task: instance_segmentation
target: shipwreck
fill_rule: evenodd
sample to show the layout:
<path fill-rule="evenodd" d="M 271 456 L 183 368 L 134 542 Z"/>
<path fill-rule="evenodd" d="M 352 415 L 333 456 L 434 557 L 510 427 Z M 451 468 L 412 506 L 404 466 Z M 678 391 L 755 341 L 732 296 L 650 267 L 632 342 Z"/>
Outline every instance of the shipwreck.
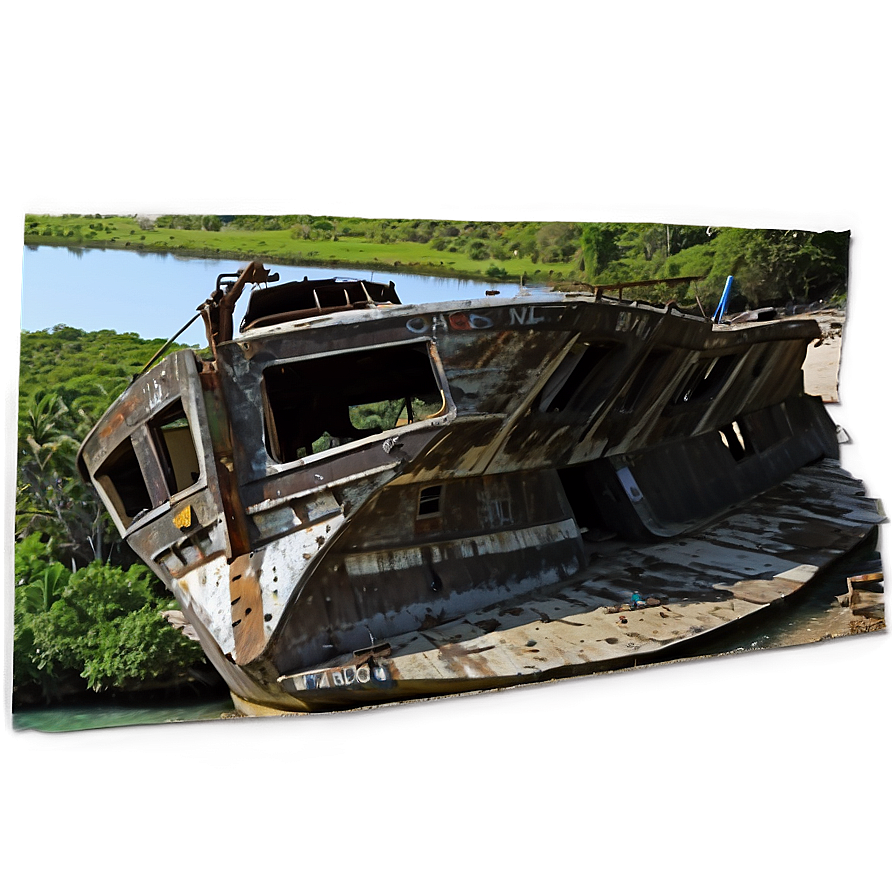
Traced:
<path fill-rule="evenodd" d="M 808 318 L 724 324 L 682 311 L 595 293 L 482 298 L 438 304 L 402 305 L 392 284 L 334 279 L 282 283 L 257 262 L 222 277 L 201 311 L 210 349 L 174 351 L 135 379 L 84 440 L 78 462 L 82 475 L 95 485 L 124 539 L 176 596 L 188 626 L 230 688 L 237 709 L 246 714 L 327 710 L 498 687 L 660 661 L 675 647 L 785 600 L 867 536 L 883 518 L 861 484 L 839 466 L 836 429 L 819 398 L 805 393 L 801 367 L 819 326 Z M 234 333 L 234 306 L 247 284 L 253 286 L 241 325 Z"/>

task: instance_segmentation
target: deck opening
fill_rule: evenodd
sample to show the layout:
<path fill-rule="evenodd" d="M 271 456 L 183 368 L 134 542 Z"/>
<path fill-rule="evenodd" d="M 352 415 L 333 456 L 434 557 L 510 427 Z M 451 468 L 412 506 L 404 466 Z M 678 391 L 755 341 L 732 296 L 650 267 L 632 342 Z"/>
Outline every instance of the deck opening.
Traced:
<path fill-rule="evenodd" d="M 439 416 L 446 411 L 445 400 L 434 373 L 426 344 L 414 343 L 337 354 L 285 364 L 275 364 L 266 368 L 263 375 L 266 407 L 266 434 L 268 451 L 276 461 L 288 462 L 424 419 Z"/>
<path fill-rule="evenodd" d="M 182 401 L 179 399 L 153 418 L 149 426 L 156 447 L 169 495 L 177 494 L 197 482 L 200 476 L 200 467 L 190 427 L 183 406 Z"/>
<path fill-rule="evenodd" d="M 141 513 L 150 509 L 152 504 L 148 491 L 131 439 L 126 437 L 112 452 L 97 471 L 96 476 L 97 484 L 109 498 L 126 528 Z"/>
<path fill-rule="evenodd" d="M 590 473 L 588 466 L 565 468 L 558 470 L 560 483 L 573 515 L 576 524 L 583 533 L 589 532 L 592 540 L 600 535 L 610 535 L 615 531 L 609 521 L 613 516 L 616 502 Z"/>

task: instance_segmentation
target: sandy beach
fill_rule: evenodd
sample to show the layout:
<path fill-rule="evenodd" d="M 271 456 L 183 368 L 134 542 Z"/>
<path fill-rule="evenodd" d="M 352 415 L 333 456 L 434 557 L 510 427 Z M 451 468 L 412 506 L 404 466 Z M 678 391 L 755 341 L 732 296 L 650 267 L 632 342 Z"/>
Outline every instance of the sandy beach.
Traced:
<path fill-rule="evenodd" d="M 839 401 L 838 388 L 843 324 L 845 315 L 841 312 L 825 312 L 803 316 L 817 320 L 822 332 L 821 339 L 809 345 L 805 362 L 803 366 L 805 381 L 806 393 L 820 395 L 825 403 L 835 403 Z"/>

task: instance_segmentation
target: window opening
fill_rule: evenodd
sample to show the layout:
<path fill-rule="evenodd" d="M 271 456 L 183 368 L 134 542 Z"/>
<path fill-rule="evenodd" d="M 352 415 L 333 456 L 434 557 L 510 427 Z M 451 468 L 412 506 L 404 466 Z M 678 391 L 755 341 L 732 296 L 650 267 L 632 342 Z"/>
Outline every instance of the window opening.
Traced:
<path fill-rule="evenodd" d="M 129 526 L 135 518 L 152 507 L 148 491 L 131 439 L 126 437 L 112 452 L 97 471 L 96 480 L 109 497 L 121 517 L 125 527 Z"/>
<path fill-rule="evenodd" d="M 169 495 L 177 494 L 197 482 L 200 476 L 200 468 L 192 435 L 181 399 L 179 399 L 153 418 L 150 424 L 150 429 L 157 449 Z"/>
<path fill-rule="evenodd" d="M 656 379 L 659 372 L 669 355 L 668 351 L 662 350 L 651 352 L 642 364 L 637 373 L 625 392 L 620 411 L 624 413 L 632 412 L 649 392 L 651 386 Z"/>
<path fill-rule="evenodd" d="M 736 462 L 742 460 L 748 455 L 753 453 L 753 448 L 737 420 L 736 420 L 718 430 L 722 442 L 729 451 Z"/>
<path fill-rule="evenodd" d="M 435 377 L 426 344 L 415 343 L 339 354 L 268 367 L 264 372 L 268 450 L 276 460 L 287 462 L 445 413 L 446 403 Z"/>
<path fill-rule="evenodd" d="M 735 354 L 708 359 L 699 363 L 691 373 L 686 378 L 675 394 L 671 402 L 672 405 L 680 405 L 703 401 L 709 401 L 717 395 L 726 381 L 738 358 Z"/>
<path fill-rule="evenodd" d="M 438 485 L 422 488 L 419 495 L 418 512 L 418 517 L 434 516 L 441 513 L 440 504 L 442 492 L 442 486 Z"/>
<path fill-rule="evenodd" d="M 587 344 L 571 358 L 572 370 L 568 373 L 563 365 L 554 376 L 566 376 L 565 380 L 558 389 L 550 380 L 545 387 L 539 404 L 542 409 L 551 412 L 561 411 L 570 406 L 578 406 L 584 404 L 587 398 L 589 404 L 594 405 L 603 397 L 608 390 L 610 383 L 602 381 L 602 375 L 606 370 L 606 362 L 621 346 L 611 343 Z"/>

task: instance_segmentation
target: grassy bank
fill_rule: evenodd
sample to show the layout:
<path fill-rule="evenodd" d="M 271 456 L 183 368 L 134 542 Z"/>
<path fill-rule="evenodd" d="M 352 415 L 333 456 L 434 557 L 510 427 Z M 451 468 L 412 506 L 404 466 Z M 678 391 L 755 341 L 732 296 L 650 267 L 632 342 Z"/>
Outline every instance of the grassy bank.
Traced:
<path fill-rule="evenodd" d="M 629 297 L 659 303 L 673 300 L 685 306 L 694 304 L 700 296 L 718 300 L 730 275 L 735 279 L 729 309 L 845 300 L 850 233 L 705 227 L 692 225 L 549 222 L 494 222 L 348 218 L 304 215 L 160 215 L 153 218 L 79 215 L 50 216 L 26 215 L 25 244 L 115 248 L 213 258 L 258 259 L 269 263 L 339 267 L 367 271 L 393 271 L 484 280 L 563 284 L 607 284 L 673 278 L 696 278 L 700 283 L 644 287 L 630 292 Z"/>
<path fill-rule="evenodd" d="M 394 271 L 474 279 L 537 282 L 579 279 L 580 274 L 571 264 L 535 263 L 528 257 L 518 257 L 474 259 L 446 242 L 445 248 L 437 248 L 429 242 L 400 241 L 382 242 L 354 232 L 326 237 L 316 234 L 305 236 L 295 230 L 249 230 L 226 226 L 219 230 L 183 229 L 169 227 L 128 217 L 100 217 L 76 215 L 54 216 L 28 215 L 25 224 L 25 244 L 163 252 L 200 257 L 226 257 L 294 265 L 306 264 L 367 270 Z"/>

